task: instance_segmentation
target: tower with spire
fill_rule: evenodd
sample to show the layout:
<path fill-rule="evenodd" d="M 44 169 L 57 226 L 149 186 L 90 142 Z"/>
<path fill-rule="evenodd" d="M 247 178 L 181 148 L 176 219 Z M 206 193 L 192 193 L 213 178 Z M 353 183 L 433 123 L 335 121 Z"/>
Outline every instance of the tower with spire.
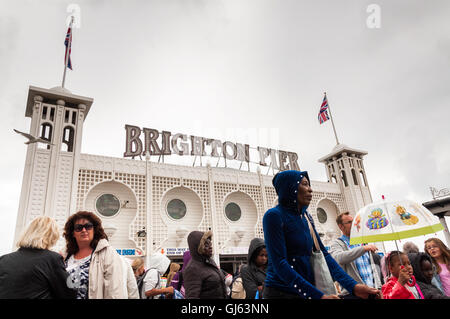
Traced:
<path fill-rule="evenodd" d="M 338 184 L 345 199 L 346 205 L 351 214 L 353 215 L 362 207 L 372 202 L 372 198 L 363 161 L 363 157 L 368 153 L 365 151 L 351 148 L 344 144 L 338 143 L 329 154 L 319 159 L 319 161 L 325 165 L 328 181 L 334 183 Z"/>
<path fill-rule="evenodd" d="M 83 124 L 93 102 L 92 98 L 72 94 L 69 90 L 59 87 L 48 89 L 30 86 L 28 91 L 28 95 L 25 116 L 31 118 L 29 133 L 34 137 L 42 139 L 50 143 L 28 143 L 15 234 L 14 244 L 23 230 L 35 217 L 44 215 L 54 218 L 62 230 L 69 213 L 75 210 L 76 199 L 71 195 L 76 193 L 78 178 L 78 161 L 81 147 Z"/>

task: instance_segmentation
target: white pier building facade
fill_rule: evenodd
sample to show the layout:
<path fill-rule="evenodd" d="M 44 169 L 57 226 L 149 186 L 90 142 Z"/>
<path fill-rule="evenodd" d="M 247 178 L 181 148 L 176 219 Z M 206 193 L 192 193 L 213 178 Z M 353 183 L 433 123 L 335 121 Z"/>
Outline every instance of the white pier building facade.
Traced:
<path fill-rule="evenodd" d="M 182 261 L 182 253 L 187 249 L 186 236 L 193 230 L 213 230 L 215 258 L 226 271 L 233 271 L 238 263 L 246 259 L 249 243 L 253 237 L 263 237 L 262 219 L 265 212 L 277 204 L 277 196 L 272 184 L 272 176 L 261 173 L 260 168 L 255 172 L 224 167 L 176 165 L 152 161 L 148 155 L 161 154 L 187 153 L 186 136 L 179 134 L 171 136 L 169 132 L 162 132 L 159 150 L 154 130 L 143 130 L 142 135 L 146 138 L 145 143 L 136 139 L 138 128 L 126 125 L 127 145 L 125 156 L 141 154 L 141 159 L 107 157 L 80 153 L 84 126 L 89 124 L 87 117 L 93 104 L 93 98 L 76 95 L 62 88 L 47 89 L 30 86 L 25 115 L 31 118 L 30 134 L 44 139 L 53 144 L 35 143 L 28 144 L 15 235 L 15 242 L 22 231 L 36 216 L 46 215 L 54 218 L 62 229 L 68 217 L 77 211 L 84 210 L 93 212 L 99 216 L 112 244 L 119 253 L 128 257 L 147 256 L 161 250 L 174 261 Z M 360 208 L 372 201 L 363 161 L 366 152 L 339 144 L 328 154 L 318 160 L 324 164 L 329 182 L 312 181 L 313 199 L 309 209 L 325 244 L 340 234 L 335 222 L 336 215 L 347 210 L 354 214 Z M 248 146 L 216 142 L 217 150 L 222 146 L 224 156 L 228 159 L 248 160 Z M 279 151 L 277 155 L 282 160 L 273 166 L 279 169 L 298 168 L 296 153 Z M 214 154 L 214 141 L 192 139 L 192 151 L 189 155 L 202 154 L 204 145 L 211 144 Z M 273 155 L 270 151 L 261 147 L 259 154 L 269 158 Z M 63 249 L 64 243 L 61 238 L 56 249 Z M 268 165 L 260 160 L 261 166 Z"/>

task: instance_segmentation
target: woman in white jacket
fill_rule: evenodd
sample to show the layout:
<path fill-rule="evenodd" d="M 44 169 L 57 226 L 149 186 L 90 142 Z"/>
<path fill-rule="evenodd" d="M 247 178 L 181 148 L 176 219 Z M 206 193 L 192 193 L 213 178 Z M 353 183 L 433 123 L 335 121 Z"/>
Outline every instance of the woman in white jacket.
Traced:
<path fill-rule="evenodd" d="M 101 224 L 101 220 L 94 214 L 90 212 L 82 211 L 70 216 L 64 227 L 64 236 L 66 240 L 66 268 L 70 275 L 68 281 L 68 285 L 77 289 L 77 299 L 127 299 L 128 295 L 125 288 L 126 286 L 123 264 L 120 255 L 110 245 L 106 234 Z"/>
<path fill-rule="evenodd" d="M 139 299 L 139 294 L 136 279 L 134 275 L 134 273 L 130 263 L 123 257 L 121 256 L 123 268 L 124 269 L 123 274 L 124 289 L 124 293 L 128 298 L 129 299 Z"/>

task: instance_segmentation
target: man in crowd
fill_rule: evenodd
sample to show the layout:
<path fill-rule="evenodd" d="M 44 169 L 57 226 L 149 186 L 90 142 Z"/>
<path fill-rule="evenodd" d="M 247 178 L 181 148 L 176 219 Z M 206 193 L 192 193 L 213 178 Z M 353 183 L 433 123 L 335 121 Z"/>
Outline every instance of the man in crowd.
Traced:
<path fill-rule="evenodd" d="M 343 235 L 335 240 L 331 243 L 330 254 L 351 277 L 359 283 L 367 285 L 374 288 L 380 289 L 383 282 L 379 264 L 380 256 L 375 253 L 378 248 L 374 245 L 371 244 L 367 245 L 350 245 L 350 235 L 353 217 L 349 212 L 344 212 L 337 216 L 336 222 Z M 343 298 L 355 298 L 347 291 L 341 287 Z"/>

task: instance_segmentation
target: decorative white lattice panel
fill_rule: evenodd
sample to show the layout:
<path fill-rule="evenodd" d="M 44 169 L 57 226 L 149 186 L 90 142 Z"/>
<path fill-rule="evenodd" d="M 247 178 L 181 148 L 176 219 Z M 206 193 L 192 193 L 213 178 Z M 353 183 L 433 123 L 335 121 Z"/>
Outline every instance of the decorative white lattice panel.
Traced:
<path fill-rule="evenodd" d="M 70 204 L 72 183 L 73 158 L 72 154 L 61 154 L 59 158 L 58 165 L 56 185 L 55 202 L 55 219 L 60 229 L 63 229 L 68 217 Z"/>
<path fill-rule="evenodd" d="M 212 224 L 211 219 L 211 206 L 209 196 L 209 190 L 208 181 L 189 179 L 167 177 L 157 176 L 153 176 L 152 185 L 152 223 L 151 223 L 153 239 L 153 252 L 164 246 L 168 239 L 169 233 L 168 227 L 163 218 L 163 214 L 167 214 L 161 209 L 164 209 L 161 202 L 163 199 L 164 195 L 168 190 L 178 186 L 184 187 L 195 192 L 200 199 L 203 210 L 203 215 L 200 224 L 195 228 L 201 231 L 206 231 L 210 229 Z"/>
<path fill-rule="evenodd" d="M 219 247 L 222 248 L 228 243 L 232 235 L 231 232 L 230 225 L 226 222 L 224 213 L 224 201 L 229 194 L 233 192 L 240 191 L 248 195 L 253 201 L 257 209 L 257 220 L 252 236 L 263 237 L 262 232 L 262 222 L 263 208 L 260 187 L 252 185 L 240 185 L 229 183 L 223 183 L 215 182 L 214 185 L 215 202 L 216 206 L 217 222 L 216 228 Z"/>
<path fill-rule="evenodd" d="M 337 206 L 338 210 L 338 214 L 343 211 L 347 210 L 347 208 L 344 197 L 342 194 L 317 191 L 313 191 L 313 198 L 310 204 L 308 209 L 308 213 L 313 217 L 314 223 L 318 232 L 324 233 L 325 230 L 322 225 L 318 220 L 317 213 L 316 211 L 318 202 L 324 198 L 326 198 L 332 202 Z"/>
<path fill-rule="evenodd" d="M 31 187 L 29 200 L 28 213 L 25 222 L 27 224 L 29 223 L 37 217 L 42 216 L 44 213 L 47 186 L 50 155 L 49 151 L 37 151 L 35 157 L 34 165 L 32 173 Z"/>
<path fill-rule="evenodd" d="M 260 186 L 248 185 L 239 185 L 239 190 L 249 195 L 253 200 L 256 205 L 257 209 L 257 220 L 256 224 L 254 228 L 254 236 L 259 238 L 263 238 L 263 234 L 262 219 L 264 214 L 263 203 Z"/>
<path fill-rule="evenodd" d="M 152 183 L 152 194 L 151 227 L 151 231 L 153 240 L 153 244 L 152 251 L 159 249 L 167 238 L 168 236 L 168 227 L 164 222 L 162 218 L 160 209 L 161 203 L 161 199 L 163 198 L 163 194 L 169 189 L 180 185 L 180 179 L 178 178 L 165 177 L 153 176 Z"/>
<path fill-rule="evenodd" d="M 266 197 L 267 201 L 266 205 L 267 209 L 269 209 L 275 207 L 278 203 L 277 199 L 278 197 L 277 195 L 274 187 L 265 187 Z"/>
<path fill-rule="evenodd" d="M 191 179 L 182 179 L 182 185 L 195 191 L 200 198 L 204 209 L 203 212 L 204 213 L 202 221 L 198 227 L 198 231 L 206 231 L 210 229 L 212 224 L 211 208 L 211 204 L 209 196 L 209 185 L 208 181 L 195 180 Z"/>
<path fill-rule="evenodd" d="M 145 252 L 146 250 L 146 237 L 138 237 L 138 231 L 145 229 L 146 225 L 146 207 L 147 203 L 146 196 L 146 179 L 145 175 L 125 173 L 116 172 L 114 178 L 115 180 L 123 183 L 132 189 L 136 197 L 137 205 L 137 210 L 135 218 L 129 227 L 129 238 L 135 242 L 137 247 L 138 248 Z M 150 230 L 146 230 L 147 232 Z"/>
<path fill-rule="evenodd" d="M 77 206 L 76 210 L 79 211 L 84 210 L 84 203 L 86 196 L 88 192 L 93 186 L 98 184 L 104 181 L 112 180 L 112 172 L 104 171 L 93 170 L 83 169 L 79 169 L 78 179 L 77 202 Z M 72 214 L 76 212 L 71 212 Z"/>

